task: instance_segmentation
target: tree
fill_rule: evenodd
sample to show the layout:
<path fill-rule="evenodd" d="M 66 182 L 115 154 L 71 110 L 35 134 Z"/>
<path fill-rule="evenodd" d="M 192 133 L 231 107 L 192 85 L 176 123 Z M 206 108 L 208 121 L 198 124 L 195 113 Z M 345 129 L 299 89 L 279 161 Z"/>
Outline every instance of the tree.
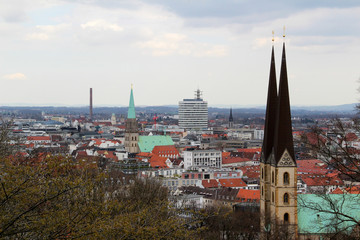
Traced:
<path fill-rule="evenodd" d="M 325 231 L 327 236 L 336 239 L 341 239 L 346 235 L 346 239 L 350 239 L 351 232 L 360 228 L 360 212 L 358 209 L 360 202 L 360 189 L 358 185 L 360 182 L 360 149 L 355 145 L 360 131 L 360 119 L 356 117 L 350 120 L 342 119 L 335 119 L 328 121 L 322 125 L 318 125 L 312 128 L 311 132 L 307 133 L 303 136 L 303 141 L 309 150 L 312 156 L 321 159 L 333 173 L 337 173 L 345 181 L 346 185 L 344 189 L 342 189 L 343 193 L 337 196 L 334 194 L 320 194 L 316 196 L 317 200 L 310 201 L 304 196 L 298 198 L 299 204 L 303 207 L 309 209 L 318 214 L 320 220 L 321 215 L 323 218 L 321 222 Z"/>
<path fill-rule="evenodd" d="M 0 238 L 11 239 L 142 239 L 192 239 L 194 233 L 185 227 L 184 222 L 169 205 L 167 191 L 157 182 L 148 179 L 144 180 L 134 179 L 131 184 L 127 184 L 110 177 L 95 166 L 82 161 L 77 163 L 71 158 L 60 156 L 46 156 L 41 159 L 0 159 L 0 181 L 1 185 L 0 194 Z"/>
<path fill-rule="evenodd" d="M 187 210 L 192 213 L 191 225 L 197 229 L 199 239 L 220 239 L 235 240 L 239 239 L 246 240 L 251 240 L 258 239 L 259 233 L 260 216 L 258 211 L 234 211 L 234 209 L 225 206 L 217 205 L 212 206 L 208 206 L 202 209 L 191 208 Z"/>
<path fill-rule="evenodd" d="M 18 151 L 18 145 L 15 144 L 15 143 L 18 139 L 11 135 L 10 127 L 12 126 L 13 122 L 8 120 L 3 120 L 5 119 L 0 118 L 0 158 L 4 158 L 16 152 L 17 149 Z"/>

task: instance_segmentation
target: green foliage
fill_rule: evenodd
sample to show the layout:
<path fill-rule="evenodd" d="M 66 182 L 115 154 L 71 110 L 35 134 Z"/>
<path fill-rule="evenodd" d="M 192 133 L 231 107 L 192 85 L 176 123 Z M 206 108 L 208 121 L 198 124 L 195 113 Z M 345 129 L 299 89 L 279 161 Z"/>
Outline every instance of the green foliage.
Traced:
<path fill-rule="evenodd" d="M 246 212 L 234 212 L 231 208 L 223 206 L 215 206 L 209 207 L 196 211 L 194 217 L 198 219 L 197 223 L 199 227 L 198 236 L 202 239 L 226 239 L 230 240 L 241 239 L 248 239 L 246 240 L 258 239 L 259 227 L 259 213 L 250 211 Z"/>
<path fill-rule="evenodd" d="M 135 180 L 131 185 L 117 184 L 110 184 L 107 176 L 94 167 L 85 163 L 76 163 L 70 158 L 49 156 L 39 161 L 17 161 L 5 159 L 1 160 L 0 168 L 1 172 L 0 177 L 1 182 L 0 197 L 0 238 L 13 239 L 112 239 L 191 239 L 193 233 L 186 228 L 183 222 L 170 207 L 166 190 L 158 183 L 150 180 Z"/>

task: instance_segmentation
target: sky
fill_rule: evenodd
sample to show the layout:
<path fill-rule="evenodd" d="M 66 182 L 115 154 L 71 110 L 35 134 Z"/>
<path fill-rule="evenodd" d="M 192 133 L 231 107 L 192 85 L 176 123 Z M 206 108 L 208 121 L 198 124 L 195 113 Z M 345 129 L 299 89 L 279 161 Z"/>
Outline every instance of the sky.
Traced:
<path fill-rule="evenodd" d="M 0 0 L 0 106 L 24 105 L 31 106 L 85 106 L 89 104 L 89 87 L 93 88 L 94 106 L 128 106 L 131 84 L 134 85 L 135 105 L 177 105 L 183 98 L 192 98 L 197 87 L 203 91 L 203 98 L 212 106 L 248 106 L 265 105 L 266 99 L 273 31 L 277 74 L 279 78 L 282 45 L 285 41 L 291 105 L 299 106 L 336 105 L 359 102 L 360 96 L 358 90 L 360 83 L 360 1 L 314 0 L 272 0 L 93 0 Z M 286 37 L 283 39 L 284 25 Z"/>

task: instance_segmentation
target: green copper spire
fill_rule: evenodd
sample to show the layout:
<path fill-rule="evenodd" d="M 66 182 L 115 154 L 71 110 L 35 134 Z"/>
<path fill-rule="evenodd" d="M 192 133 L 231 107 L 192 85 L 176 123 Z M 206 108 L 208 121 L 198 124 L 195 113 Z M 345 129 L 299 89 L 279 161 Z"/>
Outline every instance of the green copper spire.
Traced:
<path fill-rule="evenodd" d="M 128 111 L 128 117 L 126 118 L 130 119 L 134 119 L 136 118 L 135 109 L 134 101 L 133 92 L 133 87 L 131 87 L 131 92 Z"/>

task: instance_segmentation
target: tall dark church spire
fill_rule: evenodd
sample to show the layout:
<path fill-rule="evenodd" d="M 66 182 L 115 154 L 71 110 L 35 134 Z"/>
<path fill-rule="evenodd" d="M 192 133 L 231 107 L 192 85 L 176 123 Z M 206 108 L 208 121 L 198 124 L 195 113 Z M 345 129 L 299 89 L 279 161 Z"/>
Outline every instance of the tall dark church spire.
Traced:
<path fill-rule="evenodd" d="M 275 66 L 274 49 L 274 45 L 272 48 L 270 71 L 268 89 L 267 103 L 265 121 L 264 133 L 264 137 L 262 149 L 262 153 L 261 162 L 266 163 L 268 162 L 268 159 L 273 149 L 274 143 L 274 137 L 276 121 L 277 109 L 277 92 L 276 73 Z"/>
<path fill-rule="evenodd" d="M 285 46 L 285 41 L 283 44 L 282 60 L 281 67 L 279 88 L 277 113 L 275 133 L 274 149 L 275 159 L 276 165 L 280 160 L 285 150 L 287 150 L 294 161 L 295 165 L 296 163 L 294 153 L 293 142 L 292 129 L 291 118 L 290 103 L 289 99 L 288 82 L 286 61 Z"/>
<path fill-rule="evenodd" d="M 262 235 L 261 239 L 267 239 L 270 231 L 276 234 L 278 227 L 283 226 L 290 230 L 287 232 L 294 234 L 290 239 L 296 239 L 297 233 L 297 170 L 296 161 L 294 155 L 291 118 L 288 84 L 285 47 L 284 42 L 283 47 L 279 85 L 278 92 L 276 85 L 274 54 L 274 49 L 272 49 L 272 58 L 271 62 L 269 84 L 264 135 L 264 141 L 262 151 L 260 167 L 260 209 L 261 215 L 260 222 L 260 226 L 262 230 Z"/>
<path fill-rule="evenodd" d="M 232 107 L 230 108 L 229 123 L 229 128 L 233 128 L 233 118 L 232 111 Z"/>

